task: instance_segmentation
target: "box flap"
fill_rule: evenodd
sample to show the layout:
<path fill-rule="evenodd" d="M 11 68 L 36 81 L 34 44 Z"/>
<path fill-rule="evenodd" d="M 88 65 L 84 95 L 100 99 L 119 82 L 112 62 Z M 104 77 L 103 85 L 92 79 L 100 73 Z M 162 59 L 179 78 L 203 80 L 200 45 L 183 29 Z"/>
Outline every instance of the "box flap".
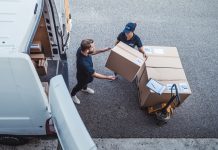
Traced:
<path fill-rule="evenodd" d="M 142 53 L 135 49 L 122 42 L 119 42 L 116 46 L 121 48 L 130 53 L 136 57 L 141 59 L 144 60 L 145 60 L 145 59 Z"/>
<path fill-rule="evenodd" d="M 156 46 L 143 46 L 143 48 L 147 56 L 160 56 L 164 57 L 162 56 L 167 57 L 179 57 L 178 51 L 176 47 L 172 47 Z"/>
<path fill-rule="evenodd" d="M 166 68 L 147 68 L 147 71 L 148 79 L 151 78 L 155 79 L 156 80 L 162 81 L 177 80 L 187 80 L 186 77 L 185 73 L 183 69 L 182 69 Z"/>
<path fill-rule="evenodd" d="M 146 61 L 146 65 L 147 67 L 162 68 L 176 68 L 181 69 L 183 68 L 179 57 L 158 57 L 148 56 L 147 60 Z"/>
<path fill-rule="evenodd" d="M 114 52 L 118 54 L 128 60 L 132 62 L 140 67 L 143 65 L 144 61 L 144 60 L 134 55 L 131 54 L 133 53 L 130 53 L 124 49 L 121 48 L 117 46 L 116 46 L 111 50 Z"/>

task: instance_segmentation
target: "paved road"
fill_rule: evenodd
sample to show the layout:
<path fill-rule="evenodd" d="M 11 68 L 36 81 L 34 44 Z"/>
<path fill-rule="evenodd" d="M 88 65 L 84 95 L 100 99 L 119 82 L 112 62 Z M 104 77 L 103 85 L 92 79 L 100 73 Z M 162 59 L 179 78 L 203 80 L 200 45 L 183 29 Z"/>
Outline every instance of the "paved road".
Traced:
<path fill-rule="evenodd" d="M 96 41 L 97 47 L 113 46 L 118 33 L 123 30 L 124 25 L 130 21 L 136 21 L 138 25 L 136 32 L 141 38 L 144 44 L 149 45 L 175 46 L 177 47 L 188 79 L 193 93 L 181 107 L 177 109 L 173 119 L 165 126 L 160 128 L 155 125 L 154 121 L 141 110 L 139 109 L 137 99 L 137 90 L 135 85 L 126 81 L 122 78 L 115 82 L 111 82 L 99 80 L 95 80 L 90 86 L 96 90 L 96 94 L 91 96 L 80 93 L 78 95 L 82 102 L 80 106 L 77 106 L 80 114 L 92 137 L 117 138 L 139 138 L 147 137 L 151 138 L 162 137 L 172 138 L 177 137 L 187 138 L 208 137 L 218 138 L 218 117 L 217 113 L 218 101 L 218 95 L 216 91 L 218 80 L 218 64 L 216 60 L 218 55 L 218 1 L 214 0 L 181 0 L 155 0 L 157 1 L 149 0 L 119 0 L 115 1 L 107 0 L 97 0 L 93 1 L 87 0 L 77 0 L 72 3 L 73 30 L 71 39 L 72 41 L 71 49 L 68 53 L 70 73 L 69 79 L 71 89 L 75 83 L 75 52 L 80 42 L 84 38 L 92 38 Z M 176 143 L 174 139 L 152 139 L 130 140 L 122 139 L 94 139 L 100 149 L 112 148 L 117 149 L 125 147 L 127 143 L 142 149 L 144 148 L 145 144 L 151 148 L 159 142 L 159 147 L 165 148 L 165 142 L 172 145 Z M 28 145 L 17 147 L 0 146 L 0 150 L 31 149 L 56 149 L 57 145 L 57 140 L 41 140 L 35 139 Z M 198 140 L 188 139 L 185 144 L 179 143 L 182 149 L 197 149 L 200 143 L 202 149 L 217 149 L 217 139 L 212 139 Z M 107 74 L 112 74 L 104 66 L 109 53 L 105 53 L 98 56 L 93 57 L 96 71 Z M 177 139 L 180 141 L 185 139 Z"/>
<path fill-rule="evenodd" d="M 99 48 L 108 46 L 113 47 L 114 43 L 119 32 L 123 30 L 125 24 L 130 21 L 136 21 L 138 24 L 136 32 L 141 38 L 144 44 L 149 45 L 175 46 L 178 48 L 182 63 L 193 93 L 181 107 L 177 109 L 173 118 L 166 126 L 160 128 L 156 126 L 152 118 L 146 115 L 144 111 L 140 110 L 138 106 L 137 93 L 136 86 L 120 77 L 119 81 L 111 82 L 96 79 L 90 86 L 96 90 L 95 95 L 87 95 L 79 92 L 78 96 L 81 100 L 81 105 L 77 107 L 92 137 L 117 138 L 126 138 L 130 137 L 134 138 L 153 137 L 151 138 L 162 137 L 181 137 L 185 138 L 210 137 L 218 137 L 218 117 L 217 113 L 218 101 L 218 93 L 216 92 L 218 80 L 218 65 L 217 61 L 218 51 L 218 1 L 214 0 L 205 1 L 203 0 L 164 0 L 166 1 L 158 0 L 133 0 L 129 1 L 123 0 L 114 1 L 108 0 L 97 0 L 93 1 L 87 0 L 77 1 L 73 1 L 72 14 L 73 29 L 72 32 L 72 48 L 69 52 L 70 75 L 69 79 L 71 89 L 75 82 L 75 52 L 83 38 L 93 38 Z M 107 58 L 110 53 L 106 53 L 93 57 L 95 67 L 97 72 L 108 74 L 113 73 L 104 67 Z"/>

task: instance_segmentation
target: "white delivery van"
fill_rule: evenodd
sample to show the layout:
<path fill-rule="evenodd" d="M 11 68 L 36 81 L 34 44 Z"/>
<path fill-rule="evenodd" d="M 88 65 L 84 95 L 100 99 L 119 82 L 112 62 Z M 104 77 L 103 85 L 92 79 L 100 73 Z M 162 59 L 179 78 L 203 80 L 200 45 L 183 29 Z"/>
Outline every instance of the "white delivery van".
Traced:
<path fill-rule="evenodd" d="M 80 117 L 74 104 L 71 99 L 66 83 L 68 83 L 67 72 L 67 62 L 66 51 L 68 48 L 71 25 L 69 6 L 68 0 L 0 0 L 0 143 L 19 144 L 25 142 L 26 137 L 33 136 L 51 135 L 56 132 L 60 141 L 62 148 L 68 150 L 84 150 L 97 149 Z"/>

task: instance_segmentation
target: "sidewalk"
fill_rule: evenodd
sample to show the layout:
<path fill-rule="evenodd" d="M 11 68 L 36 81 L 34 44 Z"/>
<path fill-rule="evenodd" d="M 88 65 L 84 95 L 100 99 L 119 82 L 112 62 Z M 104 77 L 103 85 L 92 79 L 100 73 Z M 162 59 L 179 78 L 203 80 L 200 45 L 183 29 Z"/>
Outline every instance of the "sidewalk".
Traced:
<path fill-rule="evenodd" d="M 98 148 L 98 150 L 218 150 L 218 139 L 210 138 L 193 139 L 179 138 L 171 139 L 173 138 L 127 138 L 117 139 L 111 138 L 107 138 L 105 139 L 94 139 L 95 142 Z"/>
<path fill-rule="evenodd" d="M 121 138 L 117 139 L 113 138 L 95 138 L 93 139 L 96 144 L 98 148 L 98 150 L 218 150 L 218 139 L 212 138 L 191 139 L 183 138 L 174 138 L 176 139 L 170 138 Z M 20 146 L 15 147 L 13 146 L 6 146 L 0 145 L 0 150 L 53 150 L 57 150 L 57 147 L 58 143 L 57 139 L 33 139 L 30 143 Z"/>

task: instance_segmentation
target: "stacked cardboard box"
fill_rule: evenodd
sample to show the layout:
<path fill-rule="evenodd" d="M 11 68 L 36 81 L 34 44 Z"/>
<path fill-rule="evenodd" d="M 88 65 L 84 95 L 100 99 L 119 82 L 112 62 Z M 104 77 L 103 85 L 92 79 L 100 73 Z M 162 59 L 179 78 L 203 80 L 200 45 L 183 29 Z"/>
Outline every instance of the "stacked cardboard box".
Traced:
<path fill-rule="evenodd" d="M 174 83 L 177 85 L 180 95 L 181 101 L 183 102 L 191 93 L 190 87 L 186 78 L 178 53 L 177 49 L 174 47 L 159 47 L 151 46 L 153 47 L 146 46 L 145 49 L 146 54 L 148 57 L 145 63 L 144 65 L 143 63 L 143 68 L 137 76 L 137 80 L 136 80 L 138 87 L 139 103 L 141 107 L 144 107 L 153 106 L 160 103 L 166 102 L 170 99 L 171 95 L 171 87 Z M 163 85 L 167 87 L 166 88 L 162 94 L 160 95 L 151 90 L 147 87 L 146 88 L 147 81 L 151 78 L 157 81 Z"/>
<path fill-rule="evenodd" d="M 147 56 L 163 57 L 179 57 L 178 51 L 176 47 L 171 47 L 155 46 L 143 46 L 144 48 L 144 50 Z"/>
<path fill-rule="evenodd" d="M 30 56 L 32 60 L 34 63 L 34 65 L 38 74 L 41 76 L 46 75 L 47 73 L 48 64 L 46 59 L 44 55 L 45 54 L 39 53 L 41 54 L 30 54 Z"/>
<path fill-rule="evenodd" d="M 41 53 L 42 51 L 41 41 L 33 41 L 33 42 L 30 48 L 30 52 L 33 53 Z"/>
<path fill-rule="evenodd" d="M 142 54 L 138 51 L 123 43 L 124 42 L 120 42 L 112 49 L 107 61 L 106 66 L 108 68 L 113 71 L 117 73 L 129 81 L 133 81 L 138 73 L 141 72 L 142 67 L 145 60 L 145 59 Z"/>
<path fill-rule="evenodd" d="M 39 60 L 39 62 L 37 68 L 36 68 L 39 75 L 46 75 L 47 73 L 48 64 L 46 59 L 44 59 L 46 60 L 43 59 Z"/>

